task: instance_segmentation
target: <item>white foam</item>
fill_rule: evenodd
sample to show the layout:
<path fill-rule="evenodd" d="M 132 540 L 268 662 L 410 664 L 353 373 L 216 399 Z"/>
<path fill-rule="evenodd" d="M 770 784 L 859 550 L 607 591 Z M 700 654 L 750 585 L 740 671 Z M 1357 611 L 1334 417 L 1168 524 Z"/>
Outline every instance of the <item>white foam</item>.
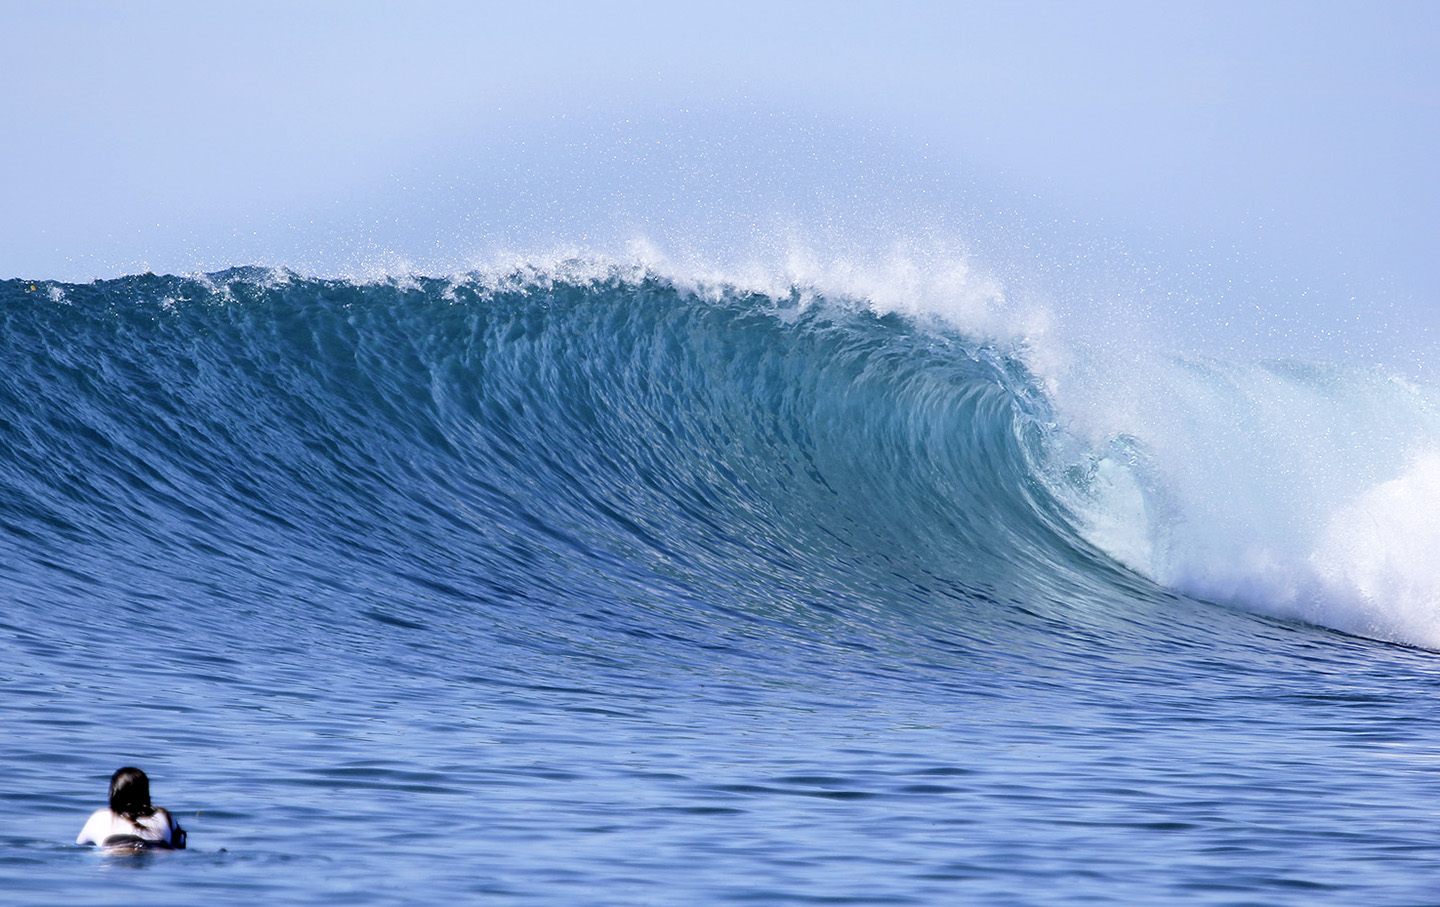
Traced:
<path fill-rule="evenodd" d="M 1322 618 L 1337 627 L 1361 634 L 1440 648 L 1440 538 L 1440 449 L 1428 449 L 1413 457 L 1399 477 L 1378 484 L 1333 514 L 1309 560 L 1320 582 Z"/>

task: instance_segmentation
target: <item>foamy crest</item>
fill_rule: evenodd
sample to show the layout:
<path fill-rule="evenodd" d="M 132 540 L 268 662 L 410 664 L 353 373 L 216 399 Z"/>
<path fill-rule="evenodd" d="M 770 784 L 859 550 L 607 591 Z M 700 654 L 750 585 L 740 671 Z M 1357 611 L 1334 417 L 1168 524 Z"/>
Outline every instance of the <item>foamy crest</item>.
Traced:
<path fill-rule="evenodd" d="M 1310 560 L 1320 582 L 1322 616 L 1340 628 L 1366 635 L 1440 648 L 1440 524 L 1440 450 L 1430 449 L 1415 457 L 1399 477 L 1376 486 L 1336 513 L 1325 529 Z"/>
<path fill-rule="evenodd" d="M 774 299 L 797 298 L 803 306 L 817 299 L 866 307 L 877 314 L 901 314 L 939 323 L 1011 349 L 1023 349 L 1042 375 L 1053 370 L 1045 366 L 1060 356 L 1053 313 L 1041 304 L 1013 302 L 999 279 L 975 261 L 962 244 L 921 237 L 895 240 L 879 251 L 834 247 L 796 227 L 739 255 L 716 257 L 641 234 L 633 237 L 617 252 L 562 245 L 545 251 L 495 252 L 469 260 L 454 277 L 498 287 L 554 281 L 583 282 L 654 277 L 701 298 L 720 299 L 737 292 L 761 294 Z M 394 280 L 397 272 L 383 268 L 351 279 Z"/>

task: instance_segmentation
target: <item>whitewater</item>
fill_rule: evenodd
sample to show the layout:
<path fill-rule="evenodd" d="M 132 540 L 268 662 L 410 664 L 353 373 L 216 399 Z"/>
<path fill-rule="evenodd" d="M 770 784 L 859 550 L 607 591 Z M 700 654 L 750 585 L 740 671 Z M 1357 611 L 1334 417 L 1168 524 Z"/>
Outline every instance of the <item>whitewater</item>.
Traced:
<path fill-rule="evenodd" d="M 1440 752 L 1432 702 L 1440 682 L 1440 412 L 1434 387 L 1361 362 L 1216 355 L 1140 343 L 1100 326 L 1091 335 L 962 268 L 796 277 L 794 270 L 724 273 L 595 257 L 523 258 L 452 276 L 310 277 L 271 267 L 71 283 L 0 281 L 0 717 L 5 811 L 0 889 L 18 904 L 104 900 L 119 887 L 150 903 L 416 903 L 1336 904 L 1433 902 L 1440 835 L 1430 803 Z M 191 835 L 186 853 L 107 856 L 70 845 L 115 767 L 134 763 Z"/>

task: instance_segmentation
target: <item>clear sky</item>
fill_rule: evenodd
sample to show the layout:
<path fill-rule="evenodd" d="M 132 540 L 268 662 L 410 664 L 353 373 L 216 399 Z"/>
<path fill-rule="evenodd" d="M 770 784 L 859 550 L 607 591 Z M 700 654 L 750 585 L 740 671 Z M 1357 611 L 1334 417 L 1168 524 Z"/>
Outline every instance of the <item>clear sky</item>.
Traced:
<path fill-rule="evenodd" d="M 631 233 L 675 237 L 680 222 L 718 230 L 756 221 L 777 199 L 829 198 L 803 215 L 862 222 L 876 199 L 902 197 L 964 220 L 1022 216 L 1062 254 L 1078 233 L 1094 249 L 1118 249 L 1136 271 L 1207 271 L 1209 284 L 1249 283 L 1249 300 L 1284 291 L 1326 299 L 1340 321 L 1393 311 L 1427 327 L 1440 300 L 1440 3 L 890 2 L 589 3 L 357 2 L 0 2 L 0 111 L 9 129 L 0 153 L 0 275 L 76 280 L 146 270 L 183 272 L 252 263 L 341 271 L 375 255 L 430 268 L 456 267 L 489 249 L 551 243 L 603 247 Z M 898 219 L 893 210 L 868 225 L 877 243 Z"/>

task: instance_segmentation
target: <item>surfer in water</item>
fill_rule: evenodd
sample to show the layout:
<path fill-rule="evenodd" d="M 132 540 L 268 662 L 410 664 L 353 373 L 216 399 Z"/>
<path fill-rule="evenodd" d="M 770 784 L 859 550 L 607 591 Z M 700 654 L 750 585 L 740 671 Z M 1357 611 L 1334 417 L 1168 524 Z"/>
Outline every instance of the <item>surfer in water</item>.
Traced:
<path fill-rule="evenodd" d="M 186 833 L 166 810 L 151 804 L 148 777 L 140 768 L 122 767 L 112 775 L 109 792 L 109 808 L 98 810 L 91 816 L 76 839 L 76 844 L 91 844 L 117 851 L 136 851 L 146 849 L 183 849 L 186 845 Z"/>

